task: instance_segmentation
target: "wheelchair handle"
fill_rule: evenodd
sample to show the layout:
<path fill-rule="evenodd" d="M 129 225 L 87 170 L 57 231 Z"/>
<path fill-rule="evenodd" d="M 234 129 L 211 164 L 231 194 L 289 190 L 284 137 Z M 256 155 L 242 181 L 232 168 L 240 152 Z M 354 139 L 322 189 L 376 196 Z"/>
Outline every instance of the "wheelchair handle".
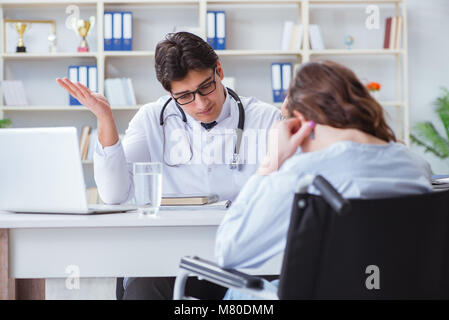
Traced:
<path fill-rule="evenodd" d="M 335 211 L 340 215 L 346 215 L 350 210 L 350 204 L 348 200 L 343 198 L 339 192 L 323 177 L 321 175 L 317 175 L 314 179 L 312 184 L 319 190 L 322 196 L 331 207 Z"/>

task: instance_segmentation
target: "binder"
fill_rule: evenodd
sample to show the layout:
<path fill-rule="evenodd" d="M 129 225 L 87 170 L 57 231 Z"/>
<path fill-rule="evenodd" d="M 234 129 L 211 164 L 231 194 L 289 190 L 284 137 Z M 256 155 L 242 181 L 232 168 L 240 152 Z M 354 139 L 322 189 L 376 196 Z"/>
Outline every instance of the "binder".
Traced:
<path fill-rule="evenodd" d="M 309 27 L 310 43 L 313 50 L 323 50 L 325 49 L 323 39 L 321 34 L 320 29 L 318 25 L 311 24 Z"/>
<path fill-rule="evenodd" d="M 88 69 L 88 87 L 92 92 L 96 92 L 98 91 L 97 86 L 97 66 L 89 66 Z"/>
<path fill-rule="evenodd" d="M 133 50 L 132 49 L 132 12 L 123 12 L 122 15 L 123 15 L 122 19 L 123 25 L 123 35 L 122 50 L 129 51 Z"/>
<path fill-rule="evenodd" d="M 207 11 L 207 41 L 215 50 L 216 46 L 216 31 L 215 12 L 213 11 Z"/>
<path fill-rule="evenodd" d="M 272 63 L 271 68 L 272 87 L 273 95 L 273 102 L 278 103 L 276 102 L 281 102 L 283 101 L 282 96 L 282 81 L 281 68 L 281 64 L 279 63 Z"/>
<path fill-rule="evenodd" d="M 78 82 L 78 66 L 69 66 L 68 71 L 68 77 L 70 81 L 75 83 Z M 75 98 L 71 95 L 69 93 L 69 105 L 73 106 L 80 105 L 82 104 Z"/>
<path fill-rule="evenodd" d="M 113 29 L 113 25 L 112 12 L 105 12 L 104 15 L 104 51 L 109 51 L 113 50 L 112 35 Z"/>
<path fill-rule="evenodd" d="M 283 63 L 281 72 L 282 86 L 281 97 L 282 97 L 281 101 L 284 101 L 286 97 L 291 80 L 292 74 L 292 64 L 290 63 Z"/>
<path fill-rule="evenodd" d="M 113 12 L 113 25 L 112 23 L 113 31 L 113 39 L 112 50 L 113 50 L 117 51 L 122 50 L 122 16 L 121 12 Z"/>
<path fill-rule="evenodd" d="M 87 87 L 89 87 L 88 80 L 88 66 L 78 66 L 78 82 L 79 82 Z"/>
<path fill-rule="evenodd" d="M 225 50 L 226 48 L 226 13 L 223 11 L 217 11 L 215 12 L 216 28 L 216 50 Z"/>

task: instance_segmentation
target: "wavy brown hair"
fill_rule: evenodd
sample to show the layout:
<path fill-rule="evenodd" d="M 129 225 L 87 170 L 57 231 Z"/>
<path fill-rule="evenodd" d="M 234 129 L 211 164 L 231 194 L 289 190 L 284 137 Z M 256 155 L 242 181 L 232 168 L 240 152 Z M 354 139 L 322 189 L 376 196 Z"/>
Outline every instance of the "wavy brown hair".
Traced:
<path fill-rule="evenodd" d="M 338 128 L 351 128 L 360 130 L 387 142 L 396 140 L 393 130 L 387 125 L 381 105 L 375 100 L 353 72 L 349 69 L 337 63 L 330 61 L 319 61 L 304 64 L 295 76 L 289 88 L 287 106 L 290 115 L 296 110 L 302 113 L 306 119 L 312 120 L 316 123 Z"/>

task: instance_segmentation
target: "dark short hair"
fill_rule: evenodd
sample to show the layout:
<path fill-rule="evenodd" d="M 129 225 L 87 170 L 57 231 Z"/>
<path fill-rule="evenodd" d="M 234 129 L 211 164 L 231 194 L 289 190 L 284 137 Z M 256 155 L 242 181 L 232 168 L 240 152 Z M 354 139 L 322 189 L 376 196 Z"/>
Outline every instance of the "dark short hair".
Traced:
<path fill-rule="evenodd" d="M 297 72 L 289 88 L 287 106 L 290 115 L 296 110 L 302 113 L 308 120 L 312 120 L 316 123 L 338 128 L 351 128 L 360 130 L 387 142 L 396 140 L 394 132 L 387 124 L 382 106 L 376 101 L 352 71 L 344 66 L 332 61 L 320 61 L 305 63 Z"/>
<path fill-rule="evenodd" d="M 157 79 L 167 91 L 171 91 L 171 81 L 178 81 L 183 79 L 190 70 L 197 70 L 214 69 L 217 65 L 218 57 L 213 48 L 205 41 L 201 38 L 191 33 L 185 32 L 180 32 L 176 33 L 169 33 L 166 38 L 157 44 L 155 54 L 155 67 Z"/>

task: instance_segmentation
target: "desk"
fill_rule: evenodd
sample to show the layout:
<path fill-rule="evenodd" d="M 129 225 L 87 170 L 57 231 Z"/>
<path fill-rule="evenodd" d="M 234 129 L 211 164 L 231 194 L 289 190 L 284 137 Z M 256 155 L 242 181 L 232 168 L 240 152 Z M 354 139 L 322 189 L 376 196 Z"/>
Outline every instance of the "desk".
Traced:
<path fill-rule="evenodd" d="M 78 267 L 80 278 L 97 277 L 148 277 L 177 276 L 179 260 L 183 255 L 197 255 L 207 259 L 213 260 L 214 243 L 216 230 L 226 211 L 214 211 L 161 211 L 157 217 L 143 217 L 134 212 L 128 213 L 92 215 L 18 214 L 0 211 L 0 299 L 27 298 L 45 298 L 45 289 L 44 280 L 19 280 L 26 279 L 65 278 L 73 274 L 73 266 Z M 254 274 L 279 274 L 282 257 L 277 257 L 259 269 L 248 271 Z"/>

